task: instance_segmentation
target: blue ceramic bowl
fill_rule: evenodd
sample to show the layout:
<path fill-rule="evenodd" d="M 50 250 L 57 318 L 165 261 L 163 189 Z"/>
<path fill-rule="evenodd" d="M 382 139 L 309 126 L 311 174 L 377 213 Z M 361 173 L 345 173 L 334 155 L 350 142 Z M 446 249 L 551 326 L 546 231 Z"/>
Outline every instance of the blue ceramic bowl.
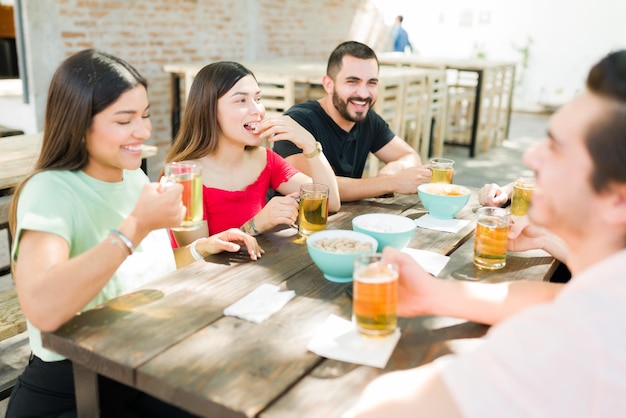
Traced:
<path fill-rule="evenodd" d="M 377 240 L 380 252 L 385 246 L 389 246 L 400 249 L 404 248 L 411 240 L 416 229 L 415 221 L 405 216 L 392 214 L 378 213 L 372 213 L 356 216 L 352 221 L 353 230 L 359 232 L 369 235 Z"/>
<path fill-rule="evenodd" d="M 358 255 L 376 252 L 378 244 L 375 239 L 367 235 L 349 230 L 324 230 L 312 234 L 307 238 L 306 242 L 309 254 L 317 267 L 323 272 L 326 279 L 333 282 L 344 283 L 352 281 L 354 260 Z M 315 243 L 323 239 L 332 239 L 334 240 L 344 238 L 370 244 L 369 248 L 365 250 L 357 252 L 341 252 L 322 249 L 317 247 Z"/>
<path fill-rule="evenodd" d="M 469 200 L 471 193 L 469 189 L 463 186 L 453 184 L 437 183 L 430 183 L 418 186 L 418 195 L 422 203 L 429 213 L 431 217 L 439 219 L 453 219 L 460 210 L 466 205 Z"/>

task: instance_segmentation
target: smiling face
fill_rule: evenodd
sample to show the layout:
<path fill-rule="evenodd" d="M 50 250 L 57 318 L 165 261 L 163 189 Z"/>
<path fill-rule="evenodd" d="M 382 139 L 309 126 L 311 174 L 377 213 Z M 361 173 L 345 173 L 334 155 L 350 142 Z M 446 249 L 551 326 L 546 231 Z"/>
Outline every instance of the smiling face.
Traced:
<path fill-rule="evenodd" d="M 350 56 L 344 56 L 342 62 L 341 68 L 332 81 L 330 88 L 332 88 L 332 102 L 334 107 L 340 116 L 346 121 L 356 123 L 364 120 L 368 111 L 373 105 L 377 99 L 378 87 L 378 65 L 375 59 L 361 59 Z"/>
<path fill-rule="evenodd" d="M 600 202 L 603 198 L 593 190 L 590 181 L 593 165 L 589 152 L 585 144 L 585 139 L 593 123 L 601 118 L 606 106 L 603 100 L 586 91 L 558 110 L 550 120 L 547 140 L 527 151 L 524 157 L 525 164 L 535 171 L 537 188 L 533 193 L 529 215 L 534 222 L 551 230 L 564 238 L 573 237 L 583 237 L 587 234 L 594 234 L 595 228 L 594 223 L 600 219 Z"/>
<path fill-rule="evenodd" d="M 220 141 L 225 140 L 232 141 L 243 145 L 256 146 L 260 144 L 259 132 L 256 128 L 257 124 L 262 120 L 265 114 L 265 109 L 261 102 L 261 94 L 259 86 L 253 76 L 247 75 L 239 80 L 228 92 L 218 99 L 217 110 L 217 117 L 221 135 Z"/>
<path fill-rule="evenodd" d="M 100 180 L 113 182 L 122 181 L 122 169 L 134 170 L 141 166 L 141 151 L 143 142 L 151 136 L 151 123 L 149 117 L 149 104 L 146 90 L 141 84 L 120 95 L 118 99 L 99 113 L 94 116 L 89 130 L 85 138 L 86 146 L 89 156 L 84 172 L 91 176 Z"/>

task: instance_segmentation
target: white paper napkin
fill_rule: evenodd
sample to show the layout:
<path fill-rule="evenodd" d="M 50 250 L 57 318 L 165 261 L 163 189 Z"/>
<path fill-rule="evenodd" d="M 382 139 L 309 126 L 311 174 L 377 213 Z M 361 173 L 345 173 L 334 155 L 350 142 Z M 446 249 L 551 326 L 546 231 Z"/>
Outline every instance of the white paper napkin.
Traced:
<path fill-rule="evenodd" d="M 331 314 L 309 343 L 307 349 L 322 357 L 358 364 L 380 368 L 384 368 L 400 337 L 400 330 L 396 329 L 391 335 L 383 337 L 367 337 L 358 333 L 355 326 L 352 322 Z"/>
<path fill-rule="evenodd" d="M 256 323 L 260 323 L 279 310 L 295 296 L 295 292 L 293 290 L 280 292 L 278 286 L 267 284 L 263 284 L 236 302 L 224 309 L 224 315 L 231 316 L 235 316 Z"/>
<path fill-rule="evenodd" d="M 449 261 L 450 257 L 443 255 L 430 251 L 409 248 L 405 248 L 401 251 L 412 256 L 415 261 L 426 271 L 436 277 L 443 269 Z"/>
<path fill-rule="evenodd" d="M 431 217 L 429 214 L 427 214 L 419 218 L 415 219 L 415 222 L 418 227 L 446 232 L 455 233 L 459 231 L 469 223 L 469 220 L 455 219 L 439 219 Z"/>

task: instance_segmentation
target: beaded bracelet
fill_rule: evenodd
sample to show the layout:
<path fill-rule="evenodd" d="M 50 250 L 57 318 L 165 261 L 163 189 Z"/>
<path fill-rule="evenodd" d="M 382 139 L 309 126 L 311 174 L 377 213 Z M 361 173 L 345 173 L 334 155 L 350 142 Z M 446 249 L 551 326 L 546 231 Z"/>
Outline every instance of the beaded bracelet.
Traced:
<path fill-rule="evenodd" d="M 189 246 L 190 253 L 193 258 L 197 261 L 198 260 L 204 259 L 204 257 L 197 251 L 196 246 L 196 245 L 199 240 L 200 239 L 193 241 Z"/>
<path fill-rule="evenodd" d="M 135 250 L 135 248 L 131 240 L 124 234 L 120 231 L 116 229 L 111 229 L 110 232 L 115 236 L 120 239 L 123 244 L 125 245 L 129 252 L 129 255 L 133 253 Z"/>

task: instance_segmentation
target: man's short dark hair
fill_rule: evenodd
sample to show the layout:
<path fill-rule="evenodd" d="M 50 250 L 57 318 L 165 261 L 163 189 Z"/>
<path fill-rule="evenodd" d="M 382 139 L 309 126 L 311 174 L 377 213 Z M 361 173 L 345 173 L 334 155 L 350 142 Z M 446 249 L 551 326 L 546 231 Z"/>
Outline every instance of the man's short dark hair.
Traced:
<path fill-rule="evenodd" d="M 334 80 L 341 69 L 343 57 L 346 56 L 351 56 L 360 59 L 375 59 L 378 66 L 378 59 L 373 49 L 362 43 L 355 41 L 347 41 L 338 45 L 333 51 L 328 59 L 327 70 L 327 75 Z"/>
<path fill-rule="evenodd" d="M 586 135 L 586 144 L 594 165 L 591 181 L 593 188 L 598 192 L 605 190 L 613 183 L 626 183 L 626 50 L 619 50 L 609 54 L 591 68 L 587 80 L 587 88 L 589 92 L 609 101 L 608 111 L 600 118 L 593 123 Z"/>

